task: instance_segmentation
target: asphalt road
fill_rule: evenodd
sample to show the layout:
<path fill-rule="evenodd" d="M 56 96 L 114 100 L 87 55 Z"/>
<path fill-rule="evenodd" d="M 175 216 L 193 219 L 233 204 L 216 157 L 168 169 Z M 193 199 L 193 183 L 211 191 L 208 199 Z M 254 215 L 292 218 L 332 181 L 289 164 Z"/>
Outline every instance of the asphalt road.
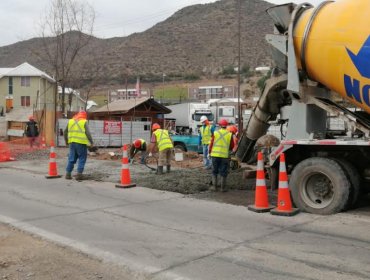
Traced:
<path fill-rule="evenodd" d="M 133 279 L 279 279 L 370 279 L 370 229 L 369 206 L 357 211 L 328 216 L 320 216 L 302 213 L 293 217 L 281 217 L 251 212 L 244 207 L 190 198 L 180 194 L 138 187 L 130 189 L 116 189 L 112 183 L 67 181 L 63 179 L 45 179 L 44 175 L 6 168 L 0 168 L 0 222 L 7 223 L 26 231 L 39 235 L 49 240 L 78 250 L 109 263 L 118 264 L 134 275 Z"/>

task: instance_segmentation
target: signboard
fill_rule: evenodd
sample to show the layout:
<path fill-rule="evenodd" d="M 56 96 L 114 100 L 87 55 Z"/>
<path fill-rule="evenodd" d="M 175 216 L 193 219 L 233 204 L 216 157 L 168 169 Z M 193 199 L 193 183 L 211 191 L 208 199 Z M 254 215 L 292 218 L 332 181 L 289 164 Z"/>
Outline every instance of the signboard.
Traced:
<path fill-rule="evenodd" d="M 122 122 L 118 121 L 104 121 L 103 132 L 105 134 L 121 134 L 122 132 Z"/>

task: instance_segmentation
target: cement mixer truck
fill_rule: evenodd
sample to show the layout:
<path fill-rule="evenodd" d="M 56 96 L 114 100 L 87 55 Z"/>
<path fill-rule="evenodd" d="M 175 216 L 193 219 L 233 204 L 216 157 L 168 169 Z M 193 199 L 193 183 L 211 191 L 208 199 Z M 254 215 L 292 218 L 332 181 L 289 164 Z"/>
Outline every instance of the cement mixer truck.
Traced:
<path fill-rule="evenodd" d="M 267 10 L 274 24 L 274 33 L 266 35 L 266 39 L 271 47 L 275 66 L 267 80 L 258 102 L 241 137 L 236 155 L 240 161 L 247 163 L 253 162 L 257 149 L 263 150 L 273 187 L 277 185 L 278 161 L 280 154 L 285 153 L 290 189 L 293 202 L 297 207 L 306 212 L 326 215 L 340 212 L 355 206 L 360 196 L 364 194 L 370 185 L 370 5 L 370 0 L 339 0 L 337 1 L 326 1 L 315 7 L 307 3 L 297 5 L 292 3 L 272 7 Z M 277 144 L 268 144 L 256 145 L 267 133 L 271 122 L 279 122 L 287 127 L 286 132 Z M 343 133 L 329 133 L 328 124 L 328 116 L 340 119 L 345 124 Z"/>

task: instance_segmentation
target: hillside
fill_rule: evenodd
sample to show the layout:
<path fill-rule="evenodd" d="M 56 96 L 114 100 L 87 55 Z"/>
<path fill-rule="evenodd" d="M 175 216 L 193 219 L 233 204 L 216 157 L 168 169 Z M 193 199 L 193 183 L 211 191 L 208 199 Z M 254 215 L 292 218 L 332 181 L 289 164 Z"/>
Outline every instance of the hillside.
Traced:
<path fill-rule="evenodd" d="M 122 74 L 127 67 L 132 76 L 139 75 L 158 75 L 164 73 L 168 75 L 176 75 L 193 74 L 211 76 L 221 72 L 223 67 L 237 64 L 238 44 L 238 0 L 221 0 L 214 3 L 189 6 L 180 10 L 164 21 L 141 33 L 136 33 L 129 36 L 104 39 L 93 38 L 90 45 L 81 55 L 81 61 L 88 62 L 93 60 L 101 66 L 99 70 L 106 83 L 122 82 Z M 269 59 L 267 44 L 263 41 L 265 34 L 272 31 L 272 22 L 264 11 L 273 4 L 258 0 L 242 0 L 241 19 L 241 64 L 253 67 L 268 63 Z M 34 38 L 0 48 L 0 67 L 14 67 L 26 61 L 47 72 L 54 74 L 42 58 L 42 38 Z"/>

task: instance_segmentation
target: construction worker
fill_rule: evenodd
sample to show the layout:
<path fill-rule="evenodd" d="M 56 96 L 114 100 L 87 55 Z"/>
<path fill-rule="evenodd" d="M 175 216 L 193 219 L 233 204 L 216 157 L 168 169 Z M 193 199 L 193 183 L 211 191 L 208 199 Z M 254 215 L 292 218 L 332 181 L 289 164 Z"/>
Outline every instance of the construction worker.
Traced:
<path fill-rule="evenodd" d="M 234 146 L 232 152 L 233 153 L 235 153 L 237 149 L 238 142 L 238 138 L 237 136 L 238 130 L 236 126 L 235 125 L 231 125 L 227 127 L 227 130 L 232 133 L 232 141 L 234 142 Z"/>
<path fill-rule="evenodd" d="M 157 174 L 161 175 L 162 173 L 163 175 L 163 166 L 166 165 L 167 169 L 167 173 L 169 173 L 171 168 L 171 156 L 173 148 L 173 142 L 169 135 L 169 134 L 168 130 L 162 129 L 158 123 L 154 123 L 152 126 L 152 130 L 153 132 L 151 140 L 152 145 L 150 151 L 149 156 L 152 156 L 153 150 L 154 152 L 154 147 L 157 146 L 159 154 Z"/>
<path fill-rule="evenodd" d="M 132 161 L 135 155 L 140 151 L 141 153 L 141 159 L 140 163 L 143 164 L 145 163 L 146 154 L 147 146 L 146 141 L 143 139 L 136 139 L 132 144 L 130 148 L 129 155 L 129 160 Z"/>
<path fill-rule="evenodd" d="M 207 169 L 211 169 L 211 162 L 209 158 L 208 153 L 210 141 L 215 129 L 214 125 L 211 126 L 207 117 L 208 116 L 203 115 L 202 117 L 201 115 L 200 121 L 202 125 L 199 130 L 200 131 L 199 136 L 199 144 L 197 144 L 202 146 L 203 154 L 203 163 L 205 168 Z"/>
<path fill-rule="evenodd" d="M 227 130 L 226 128 L 228 124 L 227 120 L 221 119 L 219 122 L 220 129 L 214 132 L 213 136 L 211 137 L 211 141 L 209 147 L 209 152 L 212 159 L 212 184 L 216 192 L 218 189 L 217 181 L 218 179 L 218 175 L 220 175 L 221 182 L 220 183 L 221 187 L 221 191 L 225 192 L 227 191 L 226 180 L 228 173 L 229 164 L 230 158 L 230 151 L 234 148 L 234 143 L 232 140 L 232 133 Z"/>
<path fill-rule="evenodd" d="M 88 127 L 87 120 L 87 114 L 85 111 L 81 111 L 69 120 L 68 124 L 64 132 L 64 137 L 66 142 L 69 147 L 69 152 L 65 178 L 68 179 L 72 179 L 71 173 L 74 167 L 74 164 L 78 161 L 76 180 L 82 180 L 83 176 L 82 175 L 87 158 L 87 146 L 93 145 L 93 141 Z"/>
<path fill-rule="evenodd" d="M 36 140 L 39 135 L 39 130 L 38 125 L 34 118 L 34 116 L 29 116 L 29 120 L 26 124 L 25 130 L 25 134 L 27 137 L 29 142 L 30 148 L 33 148 L 33 146 L 36 142 Z"/>

